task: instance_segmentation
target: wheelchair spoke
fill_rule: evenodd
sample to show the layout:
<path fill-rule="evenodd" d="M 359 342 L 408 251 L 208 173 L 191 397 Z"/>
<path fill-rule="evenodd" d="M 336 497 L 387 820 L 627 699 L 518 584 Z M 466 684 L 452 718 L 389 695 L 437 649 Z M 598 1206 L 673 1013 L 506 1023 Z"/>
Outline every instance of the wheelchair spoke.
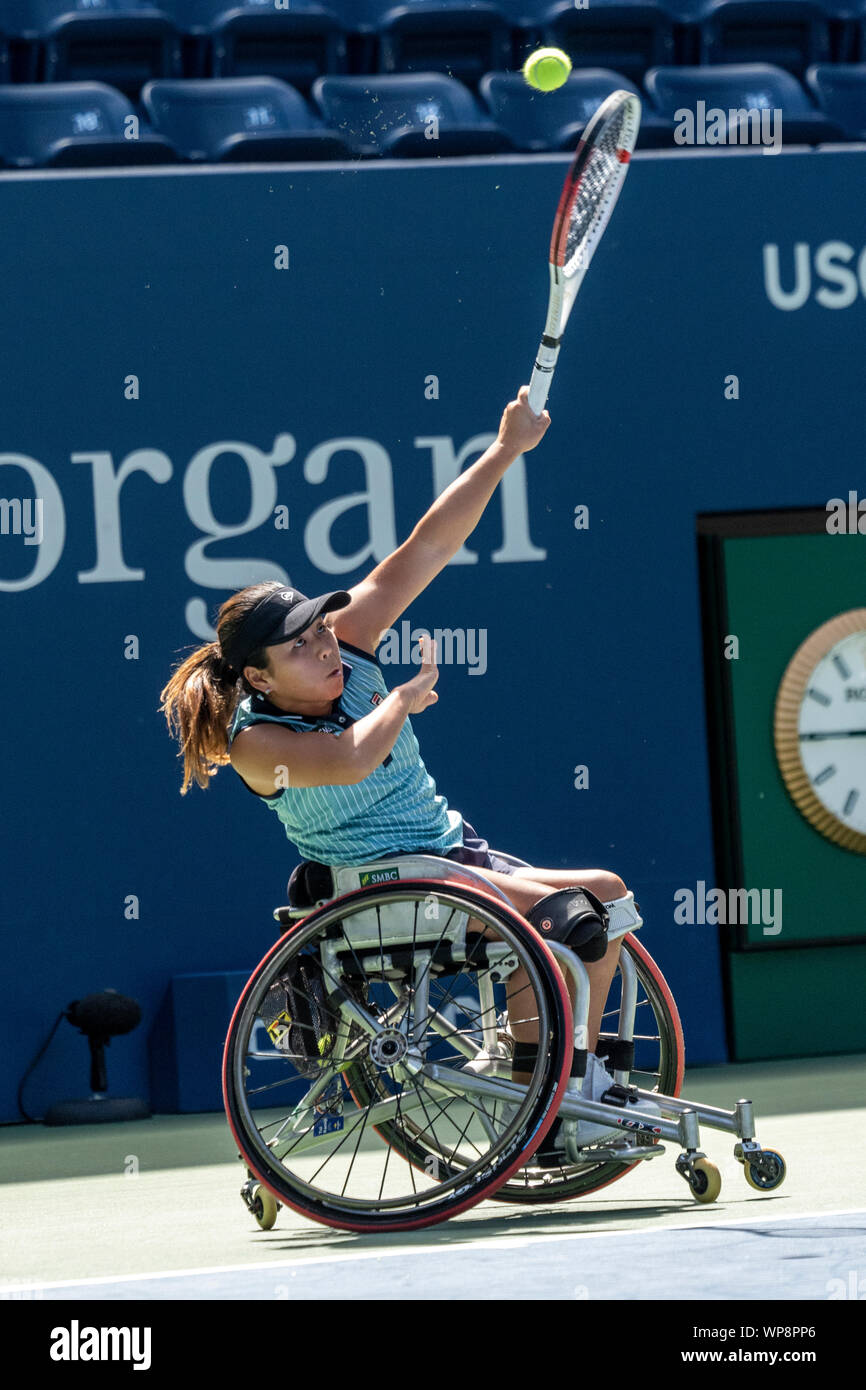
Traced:
<path fill-rule="evenodd" d="M 396 1110 L 397 1114 L 396 1123 L 397 1127 L 401 1132 L 405 1133 L 405 1124 L 401 1110 L 400 1101 L 402 1087 L 397 1088 L 396 1105 Z M 413 1192 L 417 1192 L 413 1167 L 410 1163 L 408 1167 L 410 1178 L 412 1184 Z M 389 1074 L 394 1085 L 397 1085 L 392 1070 Z"/>
<path fill-rule="evenodd" d="M 458 1148 L 465 1137 L 474 1117 L 471 1111 L 462 1130 L 459 1130 L 457 1140 L 447 1157 L 443 1155 L 445 1163 L 449 1166 L 454 1164 Z M 482 1152 L 470 1137 L 466 1141 L 480 1158 L 482 1156 Z M 436 1138 L 437 1146 L 443 1150 L 448 1146 Z M 457 1129 L 457 1121 L 451 1120 L 452 1125 Z M 436 1104 L 436 1097 L 431 1093 L 431 1099 Z M 419 1089 L 429 1090 L 423 1083 Z M 454 1099 L 458 1098 L 455 1093 Z"/>
<path fill-rule="evenodd" d="M 390 1157 L 393 1151 L 389 1144 L 386 1149 L 381 1181 L 378 1195 L 380 1202 L 382 1199 Z"/>
<path fill-rule="evenodd" d="M 297 1072 L 294 1075 L 289 1077 L 253 1088 L 249 1088 L 247 1094 L 251 1096 L 259 1096 L 265 1093 L 290 1084 L 296 1084 L 297 1080 Z M 286 1064 L 290 1060 L 286 1057 Z"/>
<path fill-rule="evenodd" d="M 454 992 L 458 983 L 469 973 L 464 964 L 454 977 L 454 981 L 443 997 L 437 999 L 436 1013 L 442 1014 L 443 1008 L 450 1002 L 454 1002 Z M 490 1010 L 475 1010 L 468 1006 L 461 1004 L 460 1011 L 471 1020 L 481 1020 Z M 427 1036 L 433 1025 L 433 1019 L 429 1015 L 421 1036 Z M 453 1030 L 461 1033 L 468 1030 Z M 495 1007 L 493 1010 L 495 1023 Z"/>
<path fill-rule="evenodd" d="M 474 1117 L 474 1111 L 470 1107 L 470 1113 L 466 1123 L 458 1138 L 457 1144 L 466 1136 L 466 1132 Z M 450 1091 L 446 1083 L 439 1081 L 436 1087 L 440 1087 L 456 1097 L 464 1098 L 460 1092 Z M 470 1137 L 468 1142 L 480 1157 L 481 1151 Z M 452 1162 L 457 1151 L 457 1146 L 455 1144 L 448 1161 Z"/>
<path fill-rule="evenodd" d="M 443 1145 L 441 1140 L 437 1137 L 434 1126 L 434 1120 L 430 1118 L 423 1094 L 427 1089 L 422 1083 L 418 1088 L 418 1097 L 427 1122 L 425 1128 L 417 1131 L 416 1137 L 420 1140 L 429 1129 L 433 1142 L 439 1151 L 443 1153 Z M 456 1128 L 456 1124 L 446 1112 L 456 1101 L 458 1097 L 453 1097 L 444 1104 L 433 1093 L 428 1093 L 431 1101 L 438 1109 L 440 1113 L 436 1118 L 444 1117 Z"/>
<path fill-rule="evenodd" d="M 423 970 L 418 982 L 419 984 L 429 973 L 434 959 L 437 948 L 441 947 L 444 938 L 450 924 L 455 914 L 455 909 L 452 910 L 446 923 L 442 930 L 438 939 L 435 943 L 429 950 L 429 958 Z"/>
<path fill-rule="evenodd" d="M 226 1096 L 239 1148 L 279 1199 L 330 1224 L 355 1229 L 420 1227 L 482 1199 L 517 1163 L 516 1129 L 497 1098 L 458 1083 L 468 1063 L 520 1014 L 533 1021 L 552 1047 L 543 1051 L 517 1115 L 524 1126 L 541 1121 L 563 1086 L 564 1036 L 571 1023 L 542 947 L 512 908 L 497 904 L 472 884 L 408 880 L 377 883 L 317 906 L 295 924 L 252 979 L 233 1018 L 226 1050 Z M 494 978 L 497 962 L 513 956 L 510 967 L 524 971 L 520 988 L 510 997 L 506 981 Z M 259 1029 L 271 1026 L 273 1050 L 255 1041 Z M 422 1071 L 427 1059 L 436 1066 L 436 1083 Z"/>
<path fill-rule="evenodd" d="M 341 1189 L 340 1196 L 345 1196 L 347 1186 L 351 1176 L 365 1130 L 369 1113 L 369 1108 L 365 1108 L 363 1112 L 363 1119 L 358 1132 L 358 1137 L 349 1164 L 345 1180 Z"/>
<path fill-rule="evenodd" d="M 352 1129 L 345 1131 L 342 1138 L 326 1156 L 319 1168 L 315 1172 L 312 1177 L 311 1182 L 316 1179 L 327 1164 L 335 1157 L 346 1142 L 352 1135 L 359 1126 L 363 1128 L 367 1111 L 365 1111 L 358 1119 Z M 288 1156 L 288 1152 L 282 1156 L 281 1162 Z"/>

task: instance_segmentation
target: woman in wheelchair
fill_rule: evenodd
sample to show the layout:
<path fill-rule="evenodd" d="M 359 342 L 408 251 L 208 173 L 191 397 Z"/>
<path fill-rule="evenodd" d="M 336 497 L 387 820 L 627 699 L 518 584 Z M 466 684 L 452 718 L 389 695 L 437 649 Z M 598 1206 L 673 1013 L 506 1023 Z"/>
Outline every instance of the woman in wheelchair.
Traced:
<path fill-rule="evenodd" d="M 418 675 L 389 691 L 375 652 L 384 634 L 453 557 L 474 530 L 507 467 L 539 443 L 551 422 L 547 412 L 535 417 L 524 386 L 503 413 L 496 441 L 435 500 L 405 541 L 350 589 L 309 598 L 279 581 L 252 584 L 232 596 L 219 609 L 216 640 L 199 647 L 177 667 L 161 695 L 168 726 L 178 736 L 184 761 L 183 794 L 192 780 L 206 788 L 219 766 L 230 763 L 249 791 L 280 817 L 289 839 L 305 859 L 332 866 L 358 864 L 395 854 L 424 852 L 471 865 L 505 893 L 516 909 L 540 930 L 571 946 L 584 960 L 591 987 L 584 1094 L 599 1101 L 615 1081 L 595 1053 L 602 1013 L 618 960 L 621 939 L 609 941 L 596 925 L 587 933 L 586 899 L 577 918 L 572 910 L 576 884 L 608 905 L 626 897 L 627 887 L 616 873 L 598 868 L 519 867 L 496 855 L 437 789 L 425 767 L 410 719 L 437 703 L 435 652 L 423 650 Z M 512 1080 L 528 1081 L 539 1039 L 536 1019 L 519 1020 L 520 1008 L 512 1008 L 514 1047 Z M 557 1153 L 559 1125 L 553 1125 L 539 1152 Z M 510 980 L 509 1001 L 517 1000 L 527 981 L 520 971 Z"/>

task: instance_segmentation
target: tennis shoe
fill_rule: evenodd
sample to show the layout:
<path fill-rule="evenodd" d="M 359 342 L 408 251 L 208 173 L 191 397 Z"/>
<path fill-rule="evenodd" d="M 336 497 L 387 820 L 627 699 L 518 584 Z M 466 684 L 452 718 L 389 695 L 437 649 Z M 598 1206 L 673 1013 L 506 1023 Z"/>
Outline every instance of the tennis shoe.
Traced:
<path fill-rule="evenodd" d="M 587 1069 L 582 1084 L 582 1093 L 586 1098 L 598 1103 L 614 1105 L 619 1111 L 629 1109 L 632 1105 L 641 1112 L 641 1120 L 650 1123 L 661 1116 L 660 1108 L 653 1102 L 632 1096 L 629 1089 L 618 1085 L 603 1063 L 593 1052 L 587 1057 Z M 607 1139 L 606 1149 L 620 1148 L 626 1151 L 634 1147 L 635 1137 L 642 1132 L 624 1130 L 622 1126 L 605 1126 L 593 1120 L 580 1119 L 577 1123 L 573 1140 L 569 1141 L 577 1149 Z"/>

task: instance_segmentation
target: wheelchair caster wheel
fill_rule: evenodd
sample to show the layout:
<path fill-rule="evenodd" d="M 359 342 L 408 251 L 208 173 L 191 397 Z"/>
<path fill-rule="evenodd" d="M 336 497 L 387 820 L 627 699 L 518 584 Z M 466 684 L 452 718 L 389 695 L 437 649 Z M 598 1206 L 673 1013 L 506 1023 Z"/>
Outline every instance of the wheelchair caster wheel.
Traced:
<path fill-rule="evenodd" d="M 693 1196 L 698 1203 L 707 1204 L 715 1201 L 721 1191 L 721 1175 L 719 1169 L 707 1158 L 703 1157 L 695 1160 L 687 1179 Z"/>
<path fill-rule="evenodd" d="M 252 1189 L 250 1195 L 250 1210 L 260 1228 L 264 1230 L 269 1230 L 275 1225 L 280 1205 L 270 1192 L 262 1186 L 257 1184 Z"/>
<path fill-rule="evenodd" d="M 786 1177 L 786 1165 L 784 1160 L 778 1152 L 771 1150 L 762 1150 L 758 1156 L 759 1162 L 744 1162 L 744 1172 L 747 1183 L 757 1191 L 770 1191 L 780 1186 Z"/>

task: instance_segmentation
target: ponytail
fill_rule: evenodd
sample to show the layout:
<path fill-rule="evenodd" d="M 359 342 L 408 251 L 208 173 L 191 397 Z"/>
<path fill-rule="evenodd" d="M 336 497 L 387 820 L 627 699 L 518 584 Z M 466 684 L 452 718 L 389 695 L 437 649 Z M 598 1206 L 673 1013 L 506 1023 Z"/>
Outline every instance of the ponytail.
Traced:
<path fill-rule="evenodd" d="M 176 667 L 160 695 L 160 710 L 164 713 L 171 735 L 177 739 L 184 762 L 181 795 L 185 795 L 191 781 L 206 789 L 219 767 L 229 762 L 229 731 L 235 710 L 245 694 L 255 693 L 244 676 L 232 668 L 223 656 L 220 638 L 227 640 L 253 606 L 271 591 L 283 587 L 279 580 L 244 588 L 220 607 L 217 623 L 218 640 L 200 646 Z M 260 650 L 249 654 L 246 664 L 268 670 L 267 652 Z"/>

